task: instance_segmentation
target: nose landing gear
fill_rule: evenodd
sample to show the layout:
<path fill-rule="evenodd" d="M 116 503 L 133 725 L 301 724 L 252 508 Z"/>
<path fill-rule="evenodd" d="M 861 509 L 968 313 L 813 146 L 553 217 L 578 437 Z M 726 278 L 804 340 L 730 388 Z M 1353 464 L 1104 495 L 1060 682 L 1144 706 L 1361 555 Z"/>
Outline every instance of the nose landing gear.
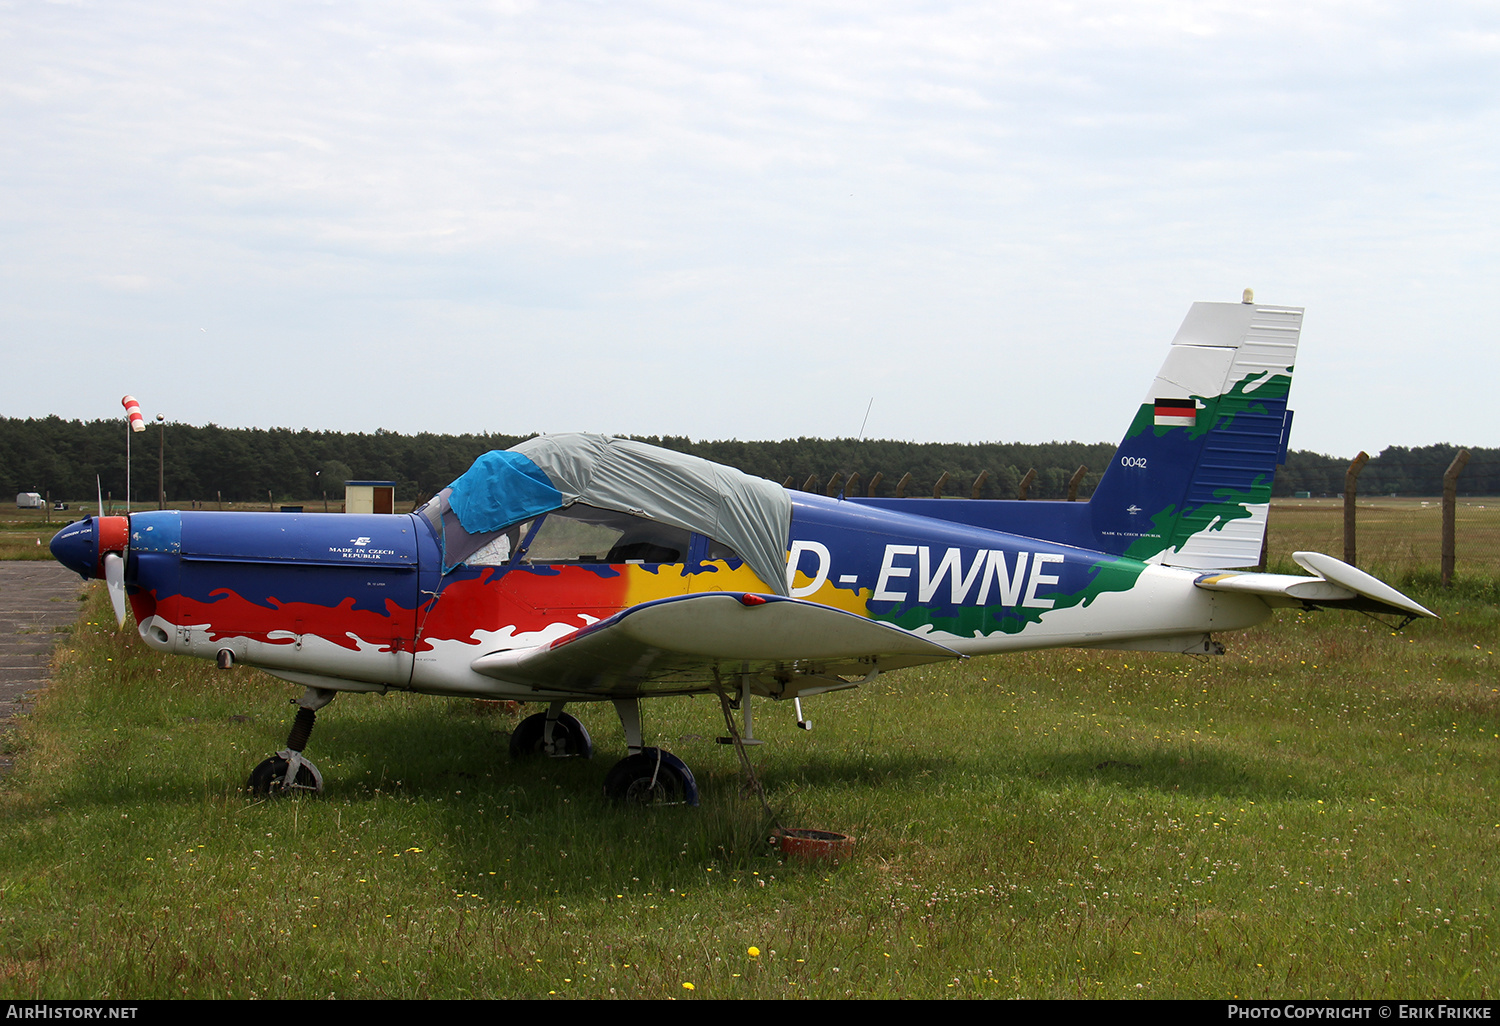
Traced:
<path fill-rule="evenodd" d="M 302 755 L 315 724 L 317 710 L 329 704 L 338 693 L 332 690 L 307 687 L 300 698 L 295 700 L 298 710 L 289 734 L 286 748 L 259 764 L 252 772 L 245 788 L 251 795 L 268 797 L 300 792 L 321 793 L 323 786 L 322 775 L 316 766 Z"/>

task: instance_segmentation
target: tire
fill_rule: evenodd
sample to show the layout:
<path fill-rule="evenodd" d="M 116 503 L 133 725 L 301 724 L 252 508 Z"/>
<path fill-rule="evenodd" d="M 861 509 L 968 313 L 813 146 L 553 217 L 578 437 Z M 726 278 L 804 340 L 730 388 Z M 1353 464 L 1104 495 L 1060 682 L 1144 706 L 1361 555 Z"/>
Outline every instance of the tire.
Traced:
<path fill-rule="evenodd" d="M 551 756 L 557 758 L 577 757 L 586 759 L 592 757 L 592 744 L 589 735 L 581 722 L 571 715 L 564 712 L 558 716 L 553 735 L 555 752 Z M 520 760 L 547 755 L 545 743 L 546 713 L 537 713 L 523 719 L 512 732 L 509 744 L 510 755 L 514 759 Z"/>
<path fill-rule="evenodd" d="M 278 755 L 266 759 L 253 770 L 247 782 L 246 789 L 252 795 L 264 797 L 280 796 L 288 792 L 284 785 L 284 780 L 288 767 L 288 760 Z M 301 765 L 295 778 L 294 792 L 321 793 L 321 783 L 307 765 Z"/>
<path fill-rule="evenodd" d="M 655 748 L 647 748 L 616 763 L 607 774 L 604 784 L 605 798 L 617 803 L 629 805 L 698 804 L 698 794 L 695 780 L 686 765 L 677 757 Z"/>

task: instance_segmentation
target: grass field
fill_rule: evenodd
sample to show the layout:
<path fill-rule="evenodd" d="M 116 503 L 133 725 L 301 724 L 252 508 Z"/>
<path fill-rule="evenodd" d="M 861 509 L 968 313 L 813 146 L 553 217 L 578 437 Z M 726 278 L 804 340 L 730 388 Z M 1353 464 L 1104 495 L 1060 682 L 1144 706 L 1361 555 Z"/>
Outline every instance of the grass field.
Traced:
<path fill-rule="evenodd" d="M 867 687 L 806 702 L 816 730 L 796 731 L 790 709 L 758 703 L 756 765 L 784 824 L 854 833 L 857 853 L 842 867 L 784 862 L 765 842 L 771 825 L 742 793 L 734 752 L 711 741 L 723 729 L 716 702 L 676 698 L 647 705 L 647 729 L 693 765 L 704 793 L 703 808 L 613 809 L 599 798 L 602 777 L 623 743 L 609 706 L 573 706 L 600 749 L 596 760 L 513 764 L 503 754 L 514 719 L 473 703 L 404 696 L 344 696 L 322 713 L 309 751 L 329 780 L 321 800 L 250 801 L 237 791 L 252 765 L 283 744 L 296 688 L 251 671 L 159 656 L 115 628 L 98 588 L 58 660 L 56 681 L 10 741 L 18 770 L 0 786 L 0 994 L 4 997 L 1132 997 L 1494 997 L 1497 969 L 1500 610 L 1461 591 L 1416 594 L 1446 617 L 1396 634 L 1364 616 L 1284 613 L 1263 628 L 1227 637 L 1231 654 L 1217 661 L 1122 653 L 1049 652 L 885 675 Z"/>
<path fill-rule="evenodd" d="M 61 513 L 54 513 L 50 524 L 39 517 L 9 515 L 4 519 L 0 519 L 0 560 L 48 560 L 52 558 L 48 545 L 52 537 L 67 522 Z"/>

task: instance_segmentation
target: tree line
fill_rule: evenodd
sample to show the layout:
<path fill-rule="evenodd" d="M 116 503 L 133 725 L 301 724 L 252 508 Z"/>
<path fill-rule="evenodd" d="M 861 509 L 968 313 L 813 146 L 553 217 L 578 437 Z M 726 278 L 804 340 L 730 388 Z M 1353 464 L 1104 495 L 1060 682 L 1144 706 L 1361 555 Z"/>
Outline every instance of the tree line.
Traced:
<path fill-rule="evenodd" d="M 165 489 L 169 503 L 283 501 L 342 497 L 345 480 L 394 480 L 399 502 L 422 501 L 460 475 L 484 451 L 507 448 L 532 435 L 355 433 L 281 429 L 229 428 L 171 423 L 165 426 Z M 891 496 L 905 473 L 913 475 L 906 495 L 927 496 L 944 473 L 950 475 L 943 494 L 967 497 L 980 473 L 988 473 L 980 497 L 1014 498 L 1023 475 L 1034 469 L 1031 499 L 1066 498 L 1069 480 L 1080 465 L 1089 469 L 1078 495 L 1087 499 L 1116 450 L 1114 443 L 921 443 L 881 440 L 795 438 L 777 441 L 694 440 L 680 436 L 640 436 L 640 440 L 730 465 L 755 475 L 801 487 L 812 477 L 821 491 L 835 475 L 860 474 L 859 493 L 864 494 L 876 473 L 884 475 L 876 494 Z M 0 418 L 0 494 L 34 491 L 59 499 L 82 501 L 94 497 L 96 475 L 105 492 L 123 500 L 126 484 L 126 453 L 121 420 L 71 421 L 53 417 L 24 419 Z M 1459 447 L 1437 445 L 1420 448 L 1389 447 L 1369 462 L 1358 481 L 1361 495 L 1439 495 L 1442 475 Z M 1277 496 L 1341 494 L 1349 459 L 1294 450 L 1274 483 Z M 132 493 L 136 502 L 155 500 L 161 428 L 153 425 L 132 437 Z M 1500 449 L 1475 449 L 1459 483 L 1461 494 L 1500 494 Z"/>
<path fill-rule="evenodd" d="M 1456 482 L 1460 495 L 1500 495 L 1500 449 L 1438 444 L 1424 447 L 1389 446 L 1371 459 L 1358 476 L 1357 491 L 1360 496 L 1433 496 L 1442 494 L 1442 476 L 1461 450 L 1467 447 L 1472 456 Z M 1346 473 L 1353 457 L 1336 457 L 1303 451 L 1289 452 L 1287 463 L 1278 473 L 1274 488 L 1275 496 L 1289 496 L 1303 492 L 1316 496 L 1337 496 L 1344 492 Z"/>

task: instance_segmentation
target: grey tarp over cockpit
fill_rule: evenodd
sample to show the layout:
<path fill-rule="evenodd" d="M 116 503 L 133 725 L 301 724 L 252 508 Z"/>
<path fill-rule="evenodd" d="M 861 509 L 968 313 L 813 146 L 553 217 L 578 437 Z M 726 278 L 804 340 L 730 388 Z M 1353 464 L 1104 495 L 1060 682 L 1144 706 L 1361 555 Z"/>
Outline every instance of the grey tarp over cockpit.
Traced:
<path fill-rule="evenodd" d="M 487 453 L 422 510 L 443 540 L 445 573 L 501 530 L 526 519 L 580 502 L 593 507 L 644 517 L 709 537 L 734 549 L 773 593 L 786 595 L 785 565 L 791 520 L 791 499 L 782 486 L 703 459 L 631 440 L 595 434 L 569 433 L 537 436 L 508 450 Z"/>

